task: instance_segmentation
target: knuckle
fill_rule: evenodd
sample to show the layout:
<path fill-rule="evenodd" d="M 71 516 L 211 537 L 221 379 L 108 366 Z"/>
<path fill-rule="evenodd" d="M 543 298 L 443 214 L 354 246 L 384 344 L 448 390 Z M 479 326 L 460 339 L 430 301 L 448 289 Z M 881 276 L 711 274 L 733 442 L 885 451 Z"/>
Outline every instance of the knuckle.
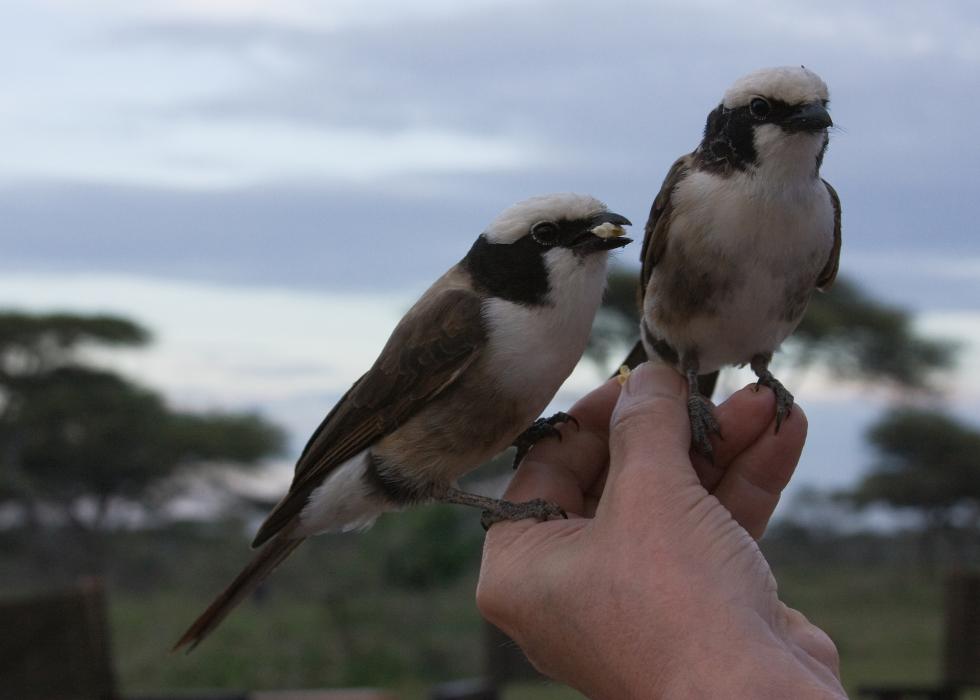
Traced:
<path fill-rule="evenodd" d="M 840 666 L 840 655 L 836 644 L 825 632 L 823 635 L 823 656 L 826 664 L 835 672 L 839 670 Z"/>
<path fill-rule="evenodd" d="M 793 412 L 790 417 L 799 426 L 798 428 L 804 438 L 807 434 L 808 430 L 808 419 L 805 412 L 802 407 L 797 404 L 795 404 L 793 408 Z"/>
<path fill-rule="evenodd" d="M 778 497 L 788 485 L 796 466 L 794 461 L 793 463 L 768 463 L 757 465 L 753 469 L 748 469 L 740 475 L 748 487 L 769 497 Z"/>
<path fill-rule="evenodd" d="M 689 439 L 689 428 L 687 414 L 676 402 L 661 400 L 652 400 L 627 407 L 615 416 L 610 428 L 610 445 L 616 445 L 624 450 L 624 456 L 640 451 L 646 453 L 654 450 L 661 453 L 667 447 L 674 446 L 674 443 L 686 453 L 686 446 Z"/>
<path fill-rule="evenodd" d="M 502 605 L 503 600 L 499 593 L 499 588 L 491 575 L 481 574 L 476 589 L 475 598 L 478 611 L 487 621 L 500 627 L 506 606 Z"/>
<path fill-rule="evenodd" d="M 617 410 L 613 417 L 611 429 L 612 433 L 621 435 L 636 432 L 647 432 L 662 425 L 666 422 L 674 422 L 678 413 L 682 413 L 678 402 L 657 398 L 647 400 L 635 403 Z"/>

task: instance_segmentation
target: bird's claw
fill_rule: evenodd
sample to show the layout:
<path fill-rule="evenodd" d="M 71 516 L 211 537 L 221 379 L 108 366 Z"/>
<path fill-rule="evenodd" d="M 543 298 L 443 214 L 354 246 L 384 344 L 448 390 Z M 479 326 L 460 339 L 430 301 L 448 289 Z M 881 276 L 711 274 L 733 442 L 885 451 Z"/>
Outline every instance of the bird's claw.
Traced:
<path fill-rule="evenodd" d="M 713 413 L 711 401 L 699 394 L 692 394 L 688 400 L 688 411 L 690 419 L 693 445 L 696 450 L 710 459 L 713 455 L 713 449 L 709 439 L 711 433 L 721 436 L 721 429 Z"/>
<path fill-rule="evenodd" d="M 512 466 L 515 470 L 531 448 L 539 441 L 547 437 L 557 437 L 560 442 L 562 438 L 560 430 L 554 426 L 560 423 L 571 422 L 578 428 L 579 424 L 575 417 L 565 412 L 558 412 L 551 416 L 539 418 L 514 441 L 513 445 L 517 450 Z"/>
<path fill-rule="evenodd" d="M 794 402 L 794 396 L 784 386 L 780 381 L 775 378 L 772 374 L 768 372 L 759 377 L 756 387 L 765 386 L 769 387 L 774 393 L 776 400 L 775 433 L 778 433 L 784 419 L 790 415 Z"/>

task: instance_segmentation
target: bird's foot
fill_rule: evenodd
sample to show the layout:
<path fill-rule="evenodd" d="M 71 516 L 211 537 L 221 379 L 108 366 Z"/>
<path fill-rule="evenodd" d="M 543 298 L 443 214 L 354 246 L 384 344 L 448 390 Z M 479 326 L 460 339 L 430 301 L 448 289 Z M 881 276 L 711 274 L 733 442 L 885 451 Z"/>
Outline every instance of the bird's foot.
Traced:
<path fill-rule="evenodd" d="M 710 458 L 713 456 L 713 449 L 709 439 L 712 433 L 722 436 L 720 427 L 713 413 L 713 407 L 710 400 L 697 393 L 692 393 L 688 400 L 688 411 L 690 419 L 692 436 L 692 444 L 697 451 Z"/>
<path fill-rule="evenodd" d="M 523 520 L 528 517 L 543 521 L 553 518 L 563 518 L 568 519 L 568 515 L 563 508 L 556 503 L 551 503 L 540 498 L 536 498 L 532 501 L 523 501 L 515 502 L 467 492 L 454 488 L 450 488 L 437 499 L 445 503 L 454 503 L 458 505 L 483 509 L 483 516 L 479 519 L 484 530 L 489 530 L 491 525 L 506 520 Z"/>
<path fill-rule="evenodd" d="M 567 519 L 567 514 L 564 509 L 556 504 L 540 499 L 534 499 L 529 501 L 519 502 L 513 502 L 505 500 L 497 500 L 493 506 L 483 511 L 481 521 L 484 530 L 488 530 L 493 524 L 503 521 L 514 521 L 533 518 L 543 522 L 553 518 L 559 518 Z"/>
<path fill-rule="evenodd" d="M 524 502 L 514 502 L 466 492 L 453 487 L 448 489 L 437 499 L 443 502 L 480 508 L 484 511 L 480 520 L 485 530 L 495 523 L 503 521 L 514 521 L 529 518 L 534 518 L 540 521 L 545 521 L 551 518 L 562 518 L 567 519 L 567 513 L 558 505 L 539 498 Z"/>
<path fill-rule="evenodd" d="M 794 396 L 767 370 L 759 376 L 756 388 L 760 386 L 767 386 L 774 392 L 776 399 L 776 421 L 775 432 L 778 433 L 783 420 L 790 415 L 794 402 Z"/>
<path fill-rule="evenodd" d="M 528 428 L 515 439 L 513 446 L 517 448 L 513 464 L 515 470 L 531 448 L 539 441 L 548 437 L 556 437 L 561 440 L 561 433 L 555 426 L 560 423 L 571 422 L 578 426 L 578 422 L 574 417 L 564 412 L 558 412 L 551 416 L 539 418 Z"/>

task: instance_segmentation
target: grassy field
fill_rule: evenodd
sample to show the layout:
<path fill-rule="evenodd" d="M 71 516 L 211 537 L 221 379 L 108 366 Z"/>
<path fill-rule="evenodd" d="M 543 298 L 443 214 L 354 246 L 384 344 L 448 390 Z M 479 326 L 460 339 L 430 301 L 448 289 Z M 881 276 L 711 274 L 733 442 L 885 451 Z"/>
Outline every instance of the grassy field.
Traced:
<path fill-rule="evenodd" d="M 423 699 L 434 683 L 484 674 L 484 626 L 475 609 L 473 593 L 483 533 L 473 520 L 454 516 L 452 510 L 432 508 L 406 513 L 357 536 L 325 536 L 302 548 L 270 580 L 269 587 L 235 611 L 212 637 L 191 655 L 171 654 L 169 648 L 187 625 L 240 568 L 248 553 L 240 523 L 115 533 L 105 548 L 115 662 L 122 691 L 129 694 L 185 689 L 269 689 L 368 686 L 393 689 L 405 700 Z M 860 685 L 935 682 L 940 678 L 942 616 L 942 564 L 923 566 L 917 538 L 863 536 L 849 539 L 821 539 L 807 534 L 779 533 L 762 544 L 780 584 L 781 599 L 799 609 L 830 634 L 840 649 L 844 682 L 853 697 Z M 70 561 L 87 549 L 62 531 L 18 539 L 0 534 L 0 589 L 7 594 L 62 586 L 73 579 L 82 564 Z M 507 700 L 570 700 L 577 695 L 556 685 L 534 683 L 508 688 Z M 962 567 L 963 559 L 946 561 Z"/>
<path fill-rule="evenodd" d="M 782 600 L 803 612 L 834 639 L 841 657 L 842 675 L 850 693 L 854 696 L 857 686 L 864 684 L 909 683 L 927 683 L 940 678 L 942 618 L 941 580 L 925 578 L 906 572 L 851 569 L 846 571 L 814 571 L 791 569 L 777 572 Z"/>
<path fill-rule="evenodd" d="M 482 627 L 472 602 L 473 578 L 465 577 L 448 589 L 415 593 L 351 594 L 342 600 L 326 599 L 301 602 L 283 592 L 272 591 L 263 601 L 246 603 L 215 635 L 190 656 L 169 654 L 167 648 L 203 601 L 175 595 L 114 595 L 111 614 L 118 669 L 124 691 L 131 693 L 178 688 L 273 688 L 374 685 L 397 689 L 403 698 L 424 698 L 426 688 L 435 681 L 481 674 Z M 840 649 L 845 683 L 853 697 L 859 684 L 895 682 L 929 683 L 939 677 L 941 622 L 941 580 L 896 570 L 775 567 L 784 601 L 804 612 L 831 635 Z M 505 696 L 510 700 L 561 700 L 579 697 L 561 687 L 531 684 L 516 687 Z"/>

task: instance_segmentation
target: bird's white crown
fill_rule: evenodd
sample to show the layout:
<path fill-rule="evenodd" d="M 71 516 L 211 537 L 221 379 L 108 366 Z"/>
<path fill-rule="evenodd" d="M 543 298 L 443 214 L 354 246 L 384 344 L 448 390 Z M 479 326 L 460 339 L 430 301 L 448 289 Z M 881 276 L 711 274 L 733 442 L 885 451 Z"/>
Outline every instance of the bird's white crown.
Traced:
<path fill-rule="evenodd" d="M 735 81 L 725 93 L 722 104 L 727 108 L 737 108 L 747 105 L 755 97 L 763 97 L 774 100 L 780 100 L 790 105 L 829 100 L 829 92 L 826 84 L 818 75 L 802 66 L 781 67 L 760 69 L 744 76 Z"/>
<path fill-rule="evenodd" d="M 499 214 L 490 224 L 484 233 L 490 243 L 505 244 L 513 243 L 528 233 L 532 225 L 541 221 L 580 220 L 607 210 L 606 205 L 592 196 L 572 193 L 555 193 L 530 198 L 514 204 Z"/>

